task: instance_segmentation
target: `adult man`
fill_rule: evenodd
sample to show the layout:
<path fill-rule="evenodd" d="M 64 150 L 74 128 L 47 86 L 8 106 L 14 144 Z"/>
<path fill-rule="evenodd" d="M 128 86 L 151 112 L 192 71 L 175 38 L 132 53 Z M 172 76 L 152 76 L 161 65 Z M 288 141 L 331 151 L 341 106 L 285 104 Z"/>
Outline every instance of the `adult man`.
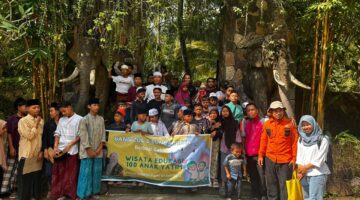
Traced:
<path fill-rule="evenodd" d="M 208 94 L 208 95 L 213 92 L 217 93 L 215 92 L 217 91 L 216 86 L 215 79 L 210 77 L 210 78 L 207 79 L 206 88 L 206 94 Z"/>
<path fill-rule="evenodd" d="M 287 200 L 288 198 L 286 186 L 286 180 L 291 179 L 294 165 L 296 160 L 298 133 L 295 127 L 290 120 L 285 115 L 285 108 L 280 101 L 275 101 L 270 104 L 269 112 L 271 116 L 269 120 L 265 122 L 262 133 L 258 158 L 258 164 L 262 167 L 265 163 L 265 173 L 267 189 L 267 196 L 269 200 Z"/>
<path fill-rule="evenodd" d="M 20 119 L 26 115 L 26 100 L 20 97 L 14 101 L 14 107 L 17 111 L 17 113 L 9 117 L 7 121 L 8 141 L 9 146 L 8 150 L 7 163 L 7 168 L 4 173 L 3 178 L 1 190 L 0 194 L 8 194 L 15 191 L 14 190 L 16 187 L 17 166 L 18 164 L 18 152 L 20 136 L 18 130 L 18 123 Z M 17 194 L 13 193 L 10 196 L 10 198 L 15 198 Z"/>
<path fill-rule="evenodd" d="M 161 98 L 163 101 L 165 97 L 164 93 L 165 94 L 168 88 L 166 86 L 162 85 L 161 86 L 162 80 L 162 76 L 161 72 L 154 72 L 153 75 L 154 79 L 154 83 L 147 86 L 146 85 L 146 89 L 145 100 L 146 98 L 148 102 L 155 98 L 154 95 L 153 90 L 154 92 L 154 88 L 161 88 L 162 93 Z"/>
<path fill-rule="evenodd" d="M 91 197 L 92 198 L 97 198 L 94 196 L 100 193 L 101 186 L 102 164 L 102 158 L 103 154 L 102 152 L 103 146 L 106 141 L 105 129 L 105 125 L 103 117 L 99 116 L 98 113 L 100 108 L 99 105 L 99 99 L 95 98 L 94 99 L 90 99 L 88 104 L 89 112 L 80 122 L 80 150 L 79 155 L 81 160 L 79 176 L 78 180 L 77 193 L 78 197 L 82 199 Z"/>
<path fill-rule="evenodd" d="M 40 103 L 38 99 L 32 99 L 27 101 L 27 107 L 28 115 L 20 119 L 18 125 L 18 129 L 20 136 L 18 157 L 19 162 L 18 167 L 18 199 L 23 200 L 36 199 L 40 199 L 41 193 L 41 172 L 43 161 L 43 154 L 41 150 L 41 145 L 43 128 L 44 122 L 39 115 L 40 111 Z"/>
<path fill-rule="evenodd" d="M 76 194 L 77 182 L 79 167 L 78 149 L 79 135 L 79 128 L 80 120 L 83 118 L 74 112 L 70 102 L 65 101 L 61 103 L 60 110 L 63 116 L 59 121 L 57 128 L 54 135 L 55 137 L 54 149 L 56 157 L 53 167 L 53 171 L 51 191 L 51 198 L 59 198 L 67 196 L 72 199 L 76 199 Z"/>

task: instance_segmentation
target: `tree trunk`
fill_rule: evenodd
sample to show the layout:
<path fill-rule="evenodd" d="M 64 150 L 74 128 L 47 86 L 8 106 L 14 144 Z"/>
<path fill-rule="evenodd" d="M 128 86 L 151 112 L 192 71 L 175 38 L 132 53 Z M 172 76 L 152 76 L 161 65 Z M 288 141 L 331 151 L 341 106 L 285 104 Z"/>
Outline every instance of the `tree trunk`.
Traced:
<path fill-rule="evenodd" d="M 314 49 L 313 66 L 312 73 L 312 77 L 311 96 L 311 112 L 312 116 L 316 117 L 315 103 L 316 101 L 315 97 L 316 93 L 316 77 L 317 71 L 318 53 L 319 40 L 318 42 L 319 35 L 320 19 L 320 11 L 319 7 L 317 13 L 316 25 L 315 42 Z"/>
<path fill-rule="evenodd" d="M 143 4 L 143 0 L 140 0 L 140 8 L 137 9 L 137 15 L 136 19 L 137 23 L 136 24 L 137 48 L 134 54 L 134 56 L 136 60 L 137 72 L 143 72 L 143 70 L 145 59 L 145 54 L 146 40 L 144 39 L 145 37 L 145 29 L 143 20 L 146 18 L 146 14 L 145 7 Z"/>
<path fill-rule="evenodd" d="M 191 69 L 190 71 L 189 63 L 186 46 L 186 38 L 184 33 L 183 20 L 183 14 L 184 0 L 178 0 L 178 8 L 177 23 L 178 33 L 180 45 L 181 50 L 182 58 L 183 63 L 185 72 L 191 74 Z"/>

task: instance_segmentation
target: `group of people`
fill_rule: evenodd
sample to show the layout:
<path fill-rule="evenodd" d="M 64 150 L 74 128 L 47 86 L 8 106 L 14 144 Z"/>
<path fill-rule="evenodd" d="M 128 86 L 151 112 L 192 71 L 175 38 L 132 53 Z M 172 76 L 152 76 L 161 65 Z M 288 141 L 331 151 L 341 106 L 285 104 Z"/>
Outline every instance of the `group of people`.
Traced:
<path fill-rule="evenodd" d="M 117 75 L 109 72 L 109 76 L 116 85 L 116 106 L 112 120 L 106 121 L 99 115 L 100 103 L 98 98 L 90 98 L 88 105 L 89 113 L 82 117 L 75 113 L 70 102 L 52 103 L 49 110 L 50 120 L 45 123 L 40 116 L 40 102 L 36 99 L 25 100 L 19 97 L 14 103 L 17 113 L 8 118 L 7 122 L 0 120 L 0 177 L 1 195 L 9 195 L 24 200 L 41 198 L 41 177 L 45 174 L 50 187 L 48 196 L 53 199 L 66 198 L 77 199 L 98 198 L 101 186 L 101 176 L 106 167 L 106 160 L 104 154 L 106 147 L 106 130 L 121 131 L 163 137 L 191 134 L 209 134 L 213 141 L 210 167 L 211 187 L 220 187 L 220 193 L 228 198 L 232 197 L 241 198 L 241 182 L 244 176 L 250 177 L 252 197 L 259 199 L 287 199 L 286 180 L 291 179 L 293 170 L 297 167 L 297 178 L 301 180 L 305 199 L 322 199 L 325 188 L 327 177 L 330 173 L 329 166 L 325 163 L 330 141 L 324 135 L 313 117 L 307 115 L 302 117 L 298 126 L 286 116 L 285 108 L 279 100 L 272 102 L 265 117 L 261 117 L 256 104 L 251 102 L 241 103 L 234 87 L 223 81 L 218 88 L 215 78 L 208 78 L 205 83 L 195 87 L 189 74 L 185 74 L 179 85 L 176 78 L 167 78 L 160 72 L 154 72 L 151 81 L 146 85 L 142 83 L 142 74 L 131 74 L 131 64 L 122 64 Z"/>

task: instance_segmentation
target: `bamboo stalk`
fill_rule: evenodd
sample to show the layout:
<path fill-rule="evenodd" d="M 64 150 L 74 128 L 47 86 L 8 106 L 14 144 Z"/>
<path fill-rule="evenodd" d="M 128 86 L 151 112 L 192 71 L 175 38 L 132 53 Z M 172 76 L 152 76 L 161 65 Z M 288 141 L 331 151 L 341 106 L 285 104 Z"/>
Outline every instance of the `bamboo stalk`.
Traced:
<path fill-rule="evenodd" d="M 316 27 L 315 40 L 314 49 L 313 66 L 312 73 L 312 77 L 311 96 L 311 113 L 315 118 L 316 116 L 315 103 L 316 85 L 317 64 L 318 59 L 318 55 L 319 37 L 320 17 L 320 11 L 319 7 L 317 11 Z"/>

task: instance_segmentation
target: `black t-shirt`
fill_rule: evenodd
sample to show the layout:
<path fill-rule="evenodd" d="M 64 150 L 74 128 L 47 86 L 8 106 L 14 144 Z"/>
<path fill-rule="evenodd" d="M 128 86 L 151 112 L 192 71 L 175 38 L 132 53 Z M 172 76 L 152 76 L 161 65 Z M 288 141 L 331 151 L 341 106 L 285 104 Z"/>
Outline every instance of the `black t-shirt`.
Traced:
<path fill-rule="evenodd" d="M 164 101 L 163 100 L 159 101 L 158 101 L 154 99 L 153 99 L 149 101 L 147 105 L 147 110 L 149 110 L 153 108 L 155 108 L 158 110 L 159 116 L 161 113 L 161 108 L 164 103 Z"/>

